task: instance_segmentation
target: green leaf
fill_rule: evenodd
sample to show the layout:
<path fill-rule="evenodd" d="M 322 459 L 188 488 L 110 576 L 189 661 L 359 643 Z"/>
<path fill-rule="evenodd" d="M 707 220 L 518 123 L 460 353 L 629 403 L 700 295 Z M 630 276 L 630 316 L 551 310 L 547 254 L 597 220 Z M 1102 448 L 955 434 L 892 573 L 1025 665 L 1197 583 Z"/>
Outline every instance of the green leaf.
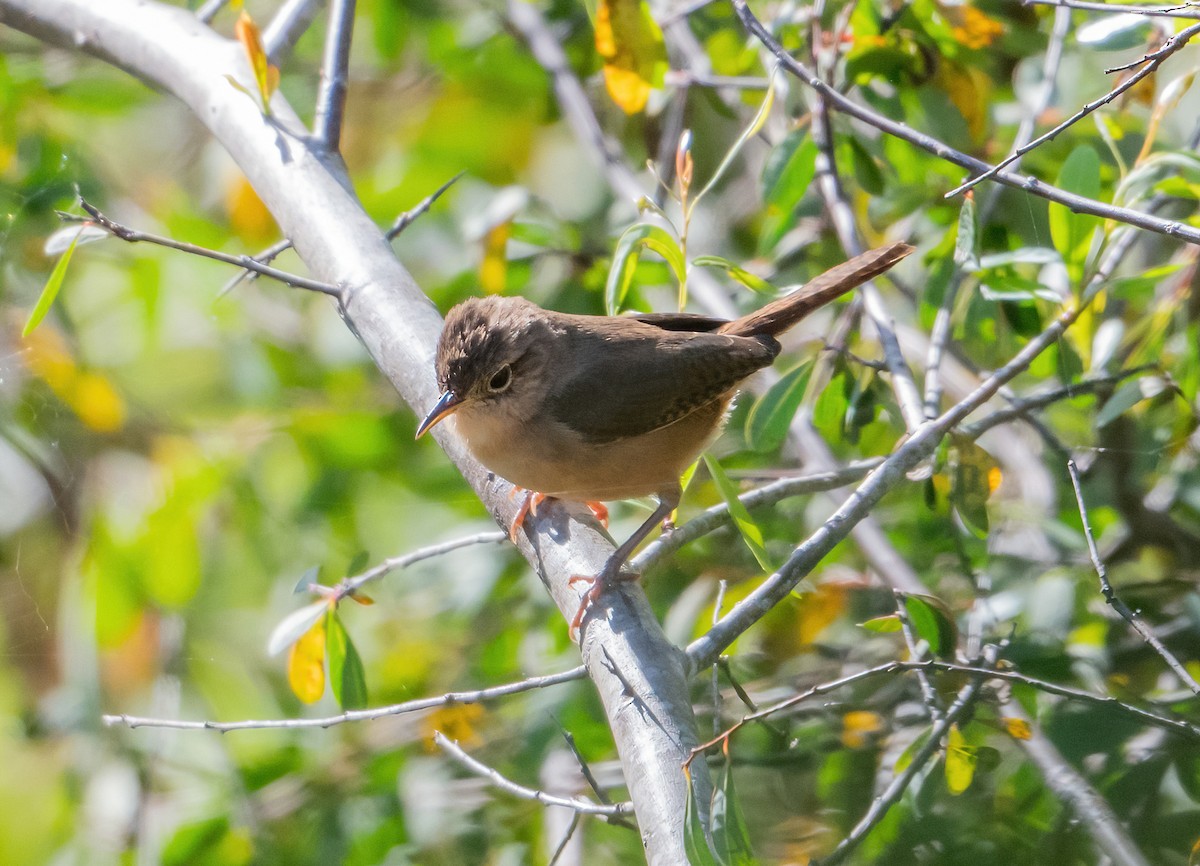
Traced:
<path fill-rule="evenodd" d="M 745 431 L 748 446 L 755 451 L 772 451 L 780 446 L 785 439 L 792 420 L 804 396 L 814 363 L 810 359 L 796 367 L 771 386 L 752 408 L 747 417 Z"/>
<path fill-rule="evenodd" d="M 976 750 L 968 745 L 957 725 L 952 725 L 947 736 L 945 767 L 945 776 L 948 789 L 951 795 L 956 796 L 965 792 L 970 786 L 974 777 L 977 760 Z"/>
<path fill-rule="evenodd" d="M 684 299 L 686 266 L 678 241 L 663 228 L 642 223 L 632 226 L 623 233 L 618 242 L 610 268 L 605 291 L 606 309 L 611 316 L 619 313 L 634 275 L 642 248 L 648 248 L 662 257 L 669 265 L 680 287 L 681 305 Z"/>
<path fill-rule="evenodd" d="M 359 551 L 350 562 L 346 572 L 346 576 L 354 576 L 365 570 L 370 560 L 370 552 L 364 549 Z"/>
<path fill-rule="evenodd" d="M 329 619 L 327 633 L 327 653 L 330 676 L 330 686 L 335 698 L 343 710 L 360 709 L 367 705 L 367 690 L 363 665 L 360 657 L 345 628 L 336 612 L 331 612 Z"/>
<path fill-rule="evenodd" d="M 846 374 L 841 372 L 834 375 L 818 396 L 813 407 L 813 424 L 828 435 L 837 435 L 840 431 L 847 410 L 848 402 L 846 391 Z"/>
<path fill-rule="evenodd" d="M 701 199 L 720 179 L 728 169 L 744 145 L 761 131 L 767 120 L 774 104 L 776 91 L 775 82 L 775 73 L 772 73 L 766 93 L 757 113 L 728 151 L 713 175 L 696 196 L 692 199 L 689 211 L 695 208 Z"/>
<path fill-rule="evenodd" d="M 870 631 L 878 633 L 888 633 L 901 631 L 902 625 L 898 614 L 891 614 L 874 618 L 861 623 L 860 626 Z"/>
<path fill-rule="evenodd" d="M 55 265 L 32 311 L 22 332 L 22 337 L 26 337 L 37 327 L 47 314 L 58 294 L 63 282 L 74 251 L 85 227 L 81 227 Z"/>
<path fill-rule="evenodd" d="M 815 175 L 817 146 L 804 130 L 797 130 L 790 133 L 769 155 L 763 173 L 763 194 L 766 212 L 757 246 L 762 253 L 770 252 L 794 225 L 798 217 L 797 207 L 809 188 Z"/>
<path fill-rule="evenodd" d="M 1049 206 L 1049 217 L 1051 234 L 1055 247 L 1062 255 L 1073 284 L 1077 286 L 1082 284 L 1084 269 L 1095 229 L 1100 225 L 1099 217 L 1073 212 L 1064 205 L 1052 202 Z M 1092 199 L 1098 199 L 1101 187 L 1100 179 L 1101 165 L 1099 156 L 1090 145 L 1080 144 L 1068 157 L 1064 163 L 1057 180 L 1057 186 L 1069 192 Z"/>
<path fill-rule="evenodd" d="M 770 562 L 765 547 L 761 530 L 751 519 L 749 514 L 743 503 L 738 499 L 737 490 L 717 461 L 708 454 L 704 454 L 704 460 L 718 490 L 728 506 L 730 514 L 740 534 L 761 567 L 769 573 L 775 569 Z"/>
<path fill-rule="evenodd" d="M 711 814 L 714 846 L 723 862 L 732 866 L 752 866 L 758 862 L 754 856 L 744 815 L 733 784 L 732 761 L 726 760 L 718 783 L 715 789 Z"/>
<path fill-rule="evenodd" d="M 685 811 L 685 852 L 690 866 L 724 866 L 717 859 L 710 846 L 710 841 L 700 818 L 701 811 L 697 802 L 697 796 L 690 769 L 685 767 L 684 771 L 687 777 L 688 787 L 688 795 Z M 703 760 L 702 756 L 696 760 Z"/>
<path fill-rule="evenodd" d="M 850 135 L 847 139 L 851 156 L 851 162 L 856 181 L 863 191 L 873 196 L 882 196 L 886 189 L 884 177 L 875 159 L 857 137 Z"/>
<path fill-rule="evenodd" d="M 904 597 L 905 609 L 917 637 L 925 640 L 934 654 L 940 657 L 953 657 L 957 646 L 958 638 L 957 626 L 950 611 L 941 600 L 931 596 L 906 594 Z"/>
<path fill-rule="evenodd" d="M 991 494 L 999 485 L 1001 478 L 1000 470 L 994 458 L 984 449 L 975 442 L 965 437 L 952 435 L 951 474 L 950 500 L 957 513 L 967 527 L 980 538 L 986 536 L 989 529 L 987 504 Z"/>
<path fill-rule="evenodd" d="M 772 284 L 723 257 L 712 255 L 705 255 L 692 258 L 692 264 L 697 266 L 714 267 L 723 269 L 731 276 L 753 291 L 760 293 L 776 293 L 777 289 Z"/>
<path fill-rule="evenodd" d="M 1161 377 L 1147 376 L 1122 383 L 1107 401 L 1096 415 L 1095 424 L 1097 430 L 1111 423 L 1144 399 L 1149 399 L 1162 393 L 1168 387 Z"/>
<path fill-rule="evenodd" d="M 977 250 L 978 245 L 975 201 L 973 196 L 966 196 L 964 200 L 959 216 L 954 258 L 955 264 L 967 271 L 974 271 L 980 268 Z"/>

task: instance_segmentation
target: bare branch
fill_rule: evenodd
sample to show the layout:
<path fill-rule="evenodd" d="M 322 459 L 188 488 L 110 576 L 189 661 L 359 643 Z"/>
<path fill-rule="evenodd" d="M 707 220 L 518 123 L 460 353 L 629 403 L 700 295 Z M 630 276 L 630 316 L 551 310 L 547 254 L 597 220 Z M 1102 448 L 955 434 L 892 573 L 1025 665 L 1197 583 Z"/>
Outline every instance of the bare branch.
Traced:
<path fill-rule="evenodd" d="M 1078 470 L 1074 460 L 1069 460 L 1067 466 L 1073 487 L 1090 555 L 1100 583 L 1100 588 L 1107 604 L 1126 620 L 1143 639 L 1165 662 L 1185 686 L 1200 697 L 1200 685 L 1146 624 L 1139 615 L 1127 606 L 1116 594 L 1107 576 L 1107 572 L 1098 550 L 1091 528 L 1079 478 Z"/>
<path fill-rule="evenodd" d="M 1186 45 L 1195 35 L 1200 34 L 1200 22 L 1173 35 L 1158 49 L 1129 65 L 1110 68 L 1107 72 L 1118 71 L 1140 63 L 1144 65 L 1133 74 L 1124 79 L 1104 96 L 1086 104 L 1073 115 L 1052 129 L 1024 145 L 1013 150 L 1011 154 L 1002 161 L 945 194 L 945 198 L 951 198 L 974 187 L 983 181 L 996 176 L 999 172 L 1042 144 L 1052 139 L 1100 107 L 1109 103 L 1157 70 L 1162 63 Z"/>
<path fill-rule="evenodd" d="M 621 803 L 608 805 L 592 803 L 582 799 L 571 799 L 554 796 L 539 790 L 520 785 L 506 778 L 496 770 L 475 759 L 439 731 L 435 731 L 433 735 L 434 742 L 445 752 L 463 766 L 475 774 L 487 779 L 496 787 L 515 796 L 525 799 L 534 800 L 544 805 L 570 808 L 579 814 L 592 815 L 613 818 L 629 816 L 633 814 L 632 803 Z"/>
<path fill-rule="evenodd" d="M 195 13 L 197 19 L 207 24 L 209 24 L 222 9 L 229 4 L 230 0 L 208 0 Z"/>
<path fill-rule="evenodd" d="M 1195 9 L 1195 4 L 1188 2 L 1161 7 L 1113 3 L 1091 2 L 1084 0 L 1023 0 L 1024 5 L 1046 5 L 1069 9 L 1104 12 L 1115 14 L 1131 14 L 1155 17 L 1170 17 L 1188 19 L 1200 19 L 1200 10 Z"/>
<path fill-rule="evenodd" d="M 974 172 L 985 172 L 993 167 L 984 162 L 954 149 L 937 139 L 858 104 L 824 82 L 785 50 L 749 9 L 746 0 L 731 0 L 735 12 L 746 28 L 766 45 L 785 69 L 822 94 L 837 110 L 926 151 L 941 159 Z M 1001 169 L 992 178 L 1004 184 L 1062 204 L 1075 211 L 1114 220 L 1200 245 L 1200 231 L 1177 221 L 1165 220 L 1143 212 L 1110 205 L 1067 192 L 1032 177 Z"/>
<path fill-rule="evenodd" d="M 81 197 L 80 206 L 89 214 L 88 219 L 62 212 L 58 213 L 64 220 L 85 222 L 103 229 L 118 239 L 131 243 L 144 242 L 234 265 L 273 278 L 290 286 L 328 295 L 340 300 L 343 290 L 337 286 L 299 276 L 264 265 L 245 255 L 236 256 L 165 237 L 134 230 L 110 219 Z"/>
<path fill-rule="evenodd" d="M 329 153 L 338 153 L 344 117 L 348 80 L 348 67 L 355 12 L 356 0 L 332 0 L 329 12 L 329 20 L 313 127 L 315 136 L 322 147 Z"/>
<path fill-rule="evenodd" d="M 581 679 L 586 676 L 586 668 L 580 666 L 561 673 L 529 678 L 516 682 L 472 691 L 448 693 L 437 697 L 423 698 L 383 707 L 348 711 L 332 716 L 304 719 L 270 719 L 227 722 L 178 720 L 135 716 L 128 714 L 109 714 L 101 717 L 105 725 L 131 728 L 150 727 L 183 730 L 206 730 L 224 733 L 240 730 L 327 728 L 349 722 L 364 721 L 418 712 L 438 707 L 479 703 L 483 701 L 556 685 Z"/>

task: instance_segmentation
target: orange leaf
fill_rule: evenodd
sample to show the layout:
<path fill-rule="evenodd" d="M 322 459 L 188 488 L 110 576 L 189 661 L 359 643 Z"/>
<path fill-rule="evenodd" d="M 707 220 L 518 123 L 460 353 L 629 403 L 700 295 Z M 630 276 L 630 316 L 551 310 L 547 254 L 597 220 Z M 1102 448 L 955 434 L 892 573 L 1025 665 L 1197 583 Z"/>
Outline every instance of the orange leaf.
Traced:
<path fill-rule="evenodd" d="M 1019 718 L 1011 717 L 1005 717 L 1001 720 L 1007 733 L 1014 738 L 1020 740 L 1029 740 L 1032 736 L 1032 729 L 1028 721 Z"/>
<path fill-rule="evenodd" d="M 855 749 L 862 748 L 870 743 L 872 734 L 876 734 L 883 730 L 884 724 L 882 717 L 878 714 L 870 711 L 849 711 L 843 717 L 843 731 L 841 737 L 843 744 L 848 748 Z"/>
<path fill-rule="evenodd" d="M 288 683 L 296 697 L 306 703 L 313 703 L 320 699 L 325 690 L 325 672 L 324 665 L 326 641 L 325 633 L 326 625 L 326 617 L 321 617 L 302 637 L 293 644 L 289 652 L 287 668 Z"/>
<path fill-rule="evenodd" d="M 279 77 L 278 69 L 272 66 L 265 51 L 258 27 L 248 13 L 244 9 L 235 24 L 235 35 L 244 47 L 251 66 L 260 97 L 264 114 L 269 114 L 269 99 L 278 85 Z"/>
<path fill-rule="evenodd" d="M 663 33 L 653 18 L 648 5 L 644 0 L 599 0 L 595 25 L 595 43 L 597 51 L 604 60 L 604 73 L 606 88 L 613 101 L 627 114 L 634 114 L 644 110 L 651 91 L 662 84 L 667 62 Z"/>

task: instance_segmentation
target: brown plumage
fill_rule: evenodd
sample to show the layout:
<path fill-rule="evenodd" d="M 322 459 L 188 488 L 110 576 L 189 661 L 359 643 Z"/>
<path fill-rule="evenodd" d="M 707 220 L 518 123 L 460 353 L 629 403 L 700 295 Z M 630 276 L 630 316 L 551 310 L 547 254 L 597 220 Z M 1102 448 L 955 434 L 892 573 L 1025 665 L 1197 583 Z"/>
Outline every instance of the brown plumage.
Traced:
<path fill-rule="evenodd" d="M 479 462 L 516 485 L 555 497 L 574 500 L 607 500 L 654 494 L 661 500 L 655 515 L 617 551 L 601 579 L 609 583 L 635 545 L 679 503 L 679 476 L 718 433 L 728 405 L 743 379 L 771 364 L 780 351 L 777 336 L 820 307 L 884 271 L 909 254 L 913 247 L 899 243 L 862 254 L 814 279 L 804 287 L 734 321 L 686 314 L 652 314 L 616 317 L 573 315 L 545 310 L 522 298 L 489 297 L 470 299 L 449 311 L 437 351 L 436 376 L 443 395 L 418 429 L 418 436 L 453 412 L 460 433 Z"/>

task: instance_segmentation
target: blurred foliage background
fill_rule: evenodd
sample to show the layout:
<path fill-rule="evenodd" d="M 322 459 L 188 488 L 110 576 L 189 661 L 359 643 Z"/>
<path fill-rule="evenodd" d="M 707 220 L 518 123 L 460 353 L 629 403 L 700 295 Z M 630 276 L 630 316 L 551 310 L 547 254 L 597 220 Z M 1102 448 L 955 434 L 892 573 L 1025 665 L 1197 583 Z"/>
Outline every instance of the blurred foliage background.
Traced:
<path fill-rule="evenodd" d="M 432 441 L 413 442 L 415 421 L 324 298 L 253 280 L 222 296 L 229 267 L 142 244 L 81 245 L 51 316 L 26 339 L 19 333 L 54 263 L 43 247 L 79 193 L 125 224 L 240 255 L 278 241 L 277 227 L 235 166 L 183 107 L 98 62 L 0 30 L 0 824 L 0 863 L 520 863 L 549 861 L 567 826 L 561 815 L 495 791 L 428 746 L 436 728 L 523 785 L 578 790 L 562 730 L 620 799 L 619 775 L 600 707 L 583 681 L 489 703 L 324 730 L 216 733 L 103 726 L 103 712 L 218 720 L 336 714 L 332 696 L 306 707 L 288 688 L 285 658 L 265 652 L 272 629 L 309 599 L 292 591 L 315 566 L 328 585 L 359 564 L 495 527 Z M 1200 474 L 1195 433 L 1200 359 L 1194 249 L 1148 234 L 1124 263 L 1100 304 L 1014 385 L 1021 395 L 1146 365 L 1123 384 L 1087 389 L 956 450 L 997 489 L 967 491 L 947 457 L 930 480 L 901 487 L 875 513 L 887 537 L 963 631 L 978 639 L 1012 638 L 1007 654 L 1020 671 L 1197 720 L 1195 699 L 1105 606 L 1088 560 L 1063 453 L 1081 461 L 1094 525 L 1118 590 L 1200 675 Z M 517 292 L 553 309 L 600 313 L 615 238 L 636 218 L 561 118 L 548 75 L 506 24 L 502 5 L 359 0 L 343 152 L 365 207 L 384 226 L 460 171 L 464 178 L 395 241 L 396 253 L 442 310 L 479 291 Z M 848 202 L 867 243 L 908 238 L 922 250 L 887 297 L 919 374 L 927 335 L 964 251 L 979 258 L 954 307 L 948 400 L 1012 355 L 1080 290 L 1109 225 L 1078 221 L 1021 192 L 978 189 L 978 217 L 963 222 L 963 199 L 944 199 L 963 172 L 932 156 L 838 118 L 834 142 Z M 1002 159 L 1038 90 L 1055 12 L 1035 5 L 865 2 L 825 5 L 826 29 L 848 22 L 834 79 L 856 99 L 982 159 Z M 391 574 L 369 589 L 376 605 L 339 610 L 362 659 L 371 706 L 566 670 L 579 662 L 563 622 L 526 564 L 506 545 L 472 546 Z M 734 739 L 733 767 L 761 861 L 798 864 L 829 851 L 857 820 L 926 723 L 915 682 L 896 676 L 871 680 Z M 855 856 L 860 863 L 1093 863 L 1095 849 L 989 705 L 980 707 L 959 746 L 979 759 L 965 790 L 950 790 L 943 760 L 931 765 Z M 672 154 L 680 116 L 692 131 L 697 183 L 710 176 L 760 106 L 769 70 L 725 3 L 707 4 L 667 29 L 671 71 L 643 110 L 626 115 L 605 89 L 592 20 L 581 5 L 557 1 L 544 11 L 604 128 L 653 195 L 646 161 Z M 693 218 L 688 253 L 724 256 L 783 287 L 845 258 L 816 189 L 807 95 L 792 87 Z M 1198 100 L 1189 90 L 1198 56 L 1188 48 L 1138 89 L 1027 156 L 1023 171 L 1129 207 L 1162 192 L 1171 216 L 1195 226 L 1200 164 L 1187 148 Z M 1185 864 L 1200 834 L 1200 748 L 1104 708 L 1048 698 L 1023 685 L 1014 693 L 1044 732 L 1107 798 L 1152 863 Z M 733 647 L 734 674 L 760 704 L 907 652 L 899 634 L 861 626 L 896 609 L 853 543 L 844 543 L 797 595 Z M 800 330 L 782 362 L 797 401 L 841 461 L 889 453 L 905 430 L 887 378 L 862 361 L 881 355 L 871 328 L 851 329 L 842 354 L 819 351 L 835 320 L 831 311 Z M 727 529 L 686 548 L 645 583 L 670 635 L 682 643 L 705 630 L 722 579 L 726 607 L 758 583 L 763 568 Z M 1098 70 L 1139 57 L 1176 26 L 1141 19 L 1099 30 L 1096 14 L 1074 12 L 1045 129 L 1112 87 Z M 781 439 L 746 424 L 757 398 L 743 399 L 714 451 L 734 478 L 795 465 Z M 828 498 L 793 498 L 756 518 L 775 565 L 832 510 Z M 319 20 L 282 68 L 281 90 L 302 113 L 313 103 L 324 27 Z M 589 820 L 579 832 L 589 863 L 638 861 L 637 833 Z M 626 305 L 669 309 L 675 299 L 669 269 L 645 257 Z M 681 521 L 721 499 L 703 468 L 686 495 Z M 680 86 L 705 61 L 710 75 L 752 77 L 747 87 Z M 614 508 L 614 536 L 631 529 L 645 512 L 637 502 Z M 696 683 L 702 730 L 713 725 L 707 685 Z M 731 279 L 726 287 L 745 310 L 763 301 Z M 795 23 L 779 30 L 789 48 L 802 46 L 805 28 Z M 266 22 L 277 4 L 247 0 L 247 11 Z M 722 722 L 743 711 L 726 687 Z M 235 12 L 222 11 L 213 26 L 232 34 Z"/>

